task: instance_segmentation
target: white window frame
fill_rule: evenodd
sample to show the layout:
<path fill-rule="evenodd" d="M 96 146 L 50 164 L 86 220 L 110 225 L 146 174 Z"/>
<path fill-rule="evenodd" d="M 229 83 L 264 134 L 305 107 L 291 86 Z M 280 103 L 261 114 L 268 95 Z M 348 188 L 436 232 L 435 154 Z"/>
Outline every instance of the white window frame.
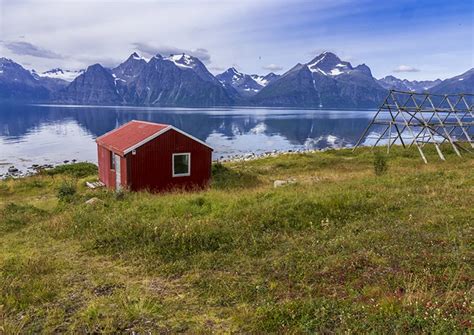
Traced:
<path fill-rule="evenodd" d="M 189 152 L 184 152 L 182 153 L 173 153 L 172 156 L 172 177 L 181 177 L 190 176 L 191 174 L 191 153 Z M 189 164 L 188 165 L 188 172 L 186 173 L 175 174 L 174 157 L 176 156 L 180 156 L 182 155 L 187 155 Z"/>

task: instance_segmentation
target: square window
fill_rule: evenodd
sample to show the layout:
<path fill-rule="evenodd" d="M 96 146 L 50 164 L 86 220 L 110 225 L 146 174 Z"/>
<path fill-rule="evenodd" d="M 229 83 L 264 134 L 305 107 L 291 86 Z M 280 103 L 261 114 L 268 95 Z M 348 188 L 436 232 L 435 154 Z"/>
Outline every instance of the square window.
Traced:
<path fill-rule="evenodd" d="M 172 161 L 173 177 L 185 176 L 189 176 L 190 174 L 190 153 L 181 153 L 177 154 L 173 154 Z"/>

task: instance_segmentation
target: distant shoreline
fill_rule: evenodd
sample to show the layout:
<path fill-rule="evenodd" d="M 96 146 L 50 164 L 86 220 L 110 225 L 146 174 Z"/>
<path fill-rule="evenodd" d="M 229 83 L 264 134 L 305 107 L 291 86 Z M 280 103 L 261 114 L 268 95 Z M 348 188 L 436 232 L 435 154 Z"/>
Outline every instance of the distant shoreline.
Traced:
<path fill-rule="evenodd" d="M 331 147 L 319 149 L 276 150 L 260 153 L 251 152 L 239 154 L 229 155 L 222 158 L 213 159 L 211 163 L 229 163 L 250 161 L 272 157 L 278 157 L 287 155 L 304 154 L 308 154 L 333 150 L 349 149 L 353 146 L 345 146 L 343 147 Z M 87 160 L 81 161 L 73 159 L 74 160 L 66 160 L 61 163 L 33 164 L 24 171 L 16 168 L 15 166 L 8 162 L 0 163 L 0 166 L 5 166 L 10 165 L 9 168 L 13 168 L 17 170 L 13 172 L 0 173 L 0 180 L 4 180 L 10 178 L 16 179 L 28 177 L 40 173 L 41 171 L 53 169 L 59 166 L 66 165 L 71 165 L 79 163 L 90 163 L 98 165 L 94 162 L 86 161 Z"/>
<path fill-rule="evenodd" d="M 354 111 L 360 111 L 373 112 L 377 111 L 377 108 L 324 108 L 304 107 L 264 106 L 246 106 L 242 105 L 222 106 L 212 106 L 206 107 L 198 106 L 194 107 L 186 106 L 164 106 L 142 105 L 88 105 L 62 104 L 40 103 L 27 103 L 21 104 L 21 103 L 17 105 L 26 105 L 42 107 L 75 108 L 101 108 L 108 109 L 106 108 L 121 109 L 152 109 L 160 110 L 165 109 L 188 110 L 207 110 L 211 109 L 216 110 L 229 110 L 245 108 L 246 109 L 256 109 L 289 110 L 293 111 L 297 110 L 312 111 L 339 111 L 343 112 Z"/>

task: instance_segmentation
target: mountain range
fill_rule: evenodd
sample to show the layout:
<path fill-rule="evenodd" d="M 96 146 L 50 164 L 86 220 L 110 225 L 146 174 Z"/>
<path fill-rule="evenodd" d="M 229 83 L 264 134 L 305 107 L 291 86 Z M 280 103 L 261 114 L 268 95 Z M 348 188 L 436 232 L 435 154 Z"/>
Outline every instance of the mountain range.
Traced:
<path fill-rule="evenodd" d="M 305 64 L 298 64 L 280 77 L 265 87 L 250 100 L 257 105 L 271 106 L 337 108 L 367 108 L 376 107 L 385 96 L 387 92 L 377 82 L 372 76 L 370 69 L 364 64 L 354 67 L 348 62 L 341 61 L 334 53 L 326 52 Z"/>
<path fill-rule="evenodd" d="M 426 81 L 410 81 L 389 76 L 379 79 L 374 78 L 369 67 L 364 64 L 355 66 L 330 52 L 324 52 L 307 63 L 299 63 L 282 75 L 271 73 L 264 75 L 240 73 L 234 66 L 215 77 L 198 58 L 185 54 L 163 56 L 158 54 L 147 60 L 134 52 L 119 66 L 110 69 L 96 63 L 84 70 L 74 71 L 56 68 L 42 73 L 27 69 L 9 59 L 0 58 L 0 100 L 58 103 L 65 104 L 165 106 L 199 107 L 240 105 L 245 106 L 299 107 L 306 108 L 376 108 L 386 96 L 388 89 L 406 90 L 419 92 L 428 91 L 435 93 L 474 93 L 474 69 L 452 78 L 444 80 Z"/>
<path fill-rule="evenodd" d="M 410 81 L 406 79 L 400 79 L 390 75 L 385 77 L 378 80 L 378 83 L 383 87 L 387 89 L 394 89 L 406 91 L 410 91 L 421 92 L 428 91 L 435 86 L 441 83 L 442 81 L 441 79 L 437 79 L 432 81 L 427 80 L 425 81 Z"/>
<path fill-rule="evenodd" d="M 264 76 L 259 75 L 255 74 L 251 75 L 241 73 L 233 67 L 218 75 L 215 77 L 226 87 L 231 87 L 237 91 L 241 96 L 245 97 L 249 97 L 255 95 L 263 88 L 273 81 L 279 78 L 280 76 L 273 73 L 270 73 Z"/>

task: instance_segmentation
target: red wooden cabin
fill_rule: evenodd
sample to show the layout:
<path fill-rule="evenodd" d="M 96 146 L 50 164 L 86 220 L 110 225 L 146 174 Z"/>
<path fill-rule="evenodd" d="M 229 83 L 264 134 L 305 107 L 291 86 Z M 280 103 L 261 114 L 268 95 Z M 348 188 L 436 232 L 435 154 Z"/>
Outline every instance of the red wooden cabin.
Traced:
<path fill-rule="evenodd" d="M 211 176 L 212 148 L 204 142 L 170 125 L 134 120 L 97 138 L 99 174 L 99 178 L 108 188 L 119 190 L 124 187 L 134 191 L 143 190 L 156 191 L 165 191 L 173 189 L 181 189 L 202 188 L 208 185 Z"/>

